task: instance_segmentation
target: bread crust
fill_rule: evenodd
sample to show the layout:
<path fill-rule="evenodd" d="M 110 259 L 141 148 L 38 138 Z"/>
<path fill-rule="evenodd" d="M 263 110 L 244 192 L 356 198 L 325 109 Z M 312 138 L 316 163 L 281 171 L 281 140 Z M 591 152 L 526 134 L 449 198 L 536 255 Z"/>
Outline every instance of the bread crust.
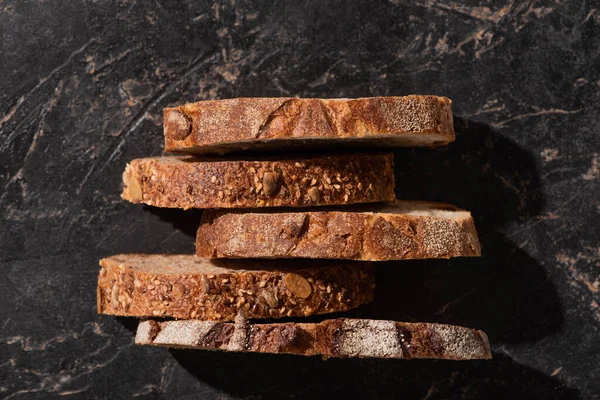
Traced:
<path fill-rule="evenodd" d="M 451 205 L 439 203 L 407 201 L 398 201 L 385 206 L 377 205 L 349 208 L 340 208 L 335 211 L 308 210 L 279 212 L 232 212 L 224 210 L 208 210 L 204 212 L 196 237 L 196 254 L 201 257 L 214 258 L 320 258 L 374 261 L 475 256 L 481 256 L 480 246 L 473 219 L 470 214 Z"/>
<path fill-rule="evenodd" d="M 367 263 L 345 262 L 330 263 L 301 260 L 294 263 L 271 260 L 203 260 L 191 255 L 149 255 L 131 254 L 113 256 L 100 260 L 101 269 L 98 280 L 98 312 L 104 314 L 139 317 L 168 317 L 182 319 L 197 319 L 232 321 L 240 310 L 249 318 L 276 318 L 296 316 L 305 316 L 349 310 L 372 300 L 374 283 L 374 269 Z"/>
<path fill-rule="evenodd" d="M 446 97 L 412 95 L 399 97 L 377 97 L 350 99 L 288 98 L 240 98 L 202 101 L 164 109 L 164 124 L 165 150 L 171 152 L 189 152 L 199 154 L 218 154 L 255 148 L 280 150 L 287 148 L 310 148 L 335 145 L 410 146 L 433 146 L 451 143 L 455 138 L 450 100 Z"/>
<path fill-rule="evenodd" d="M 281 158 L 265 157 L 249 161 L 245 160 L 213 159 L 189 157 L 160 157 L 137 159 L 128 164 L 123 175 L 124 187 L 121 198 L 134 203 L 144 203 L 152 206 L 174 208 L 217 208 L 292 207 L 363 203 L 394 200 L 395 196 L 393 154 L 360 154 L 316 157 L 310 158 Z"/>
<path fill-rule="evenodd" d="M 316 323 L 289 323 L 251 324 L 239 317 L 235 324 L 211 321 L 169 321 L 161 322 L 152 320 L 140 322 L 135 339 L 136 344 L 197 349 L 303 355 L 307 356 L 320 355 L 324 358 L 334 357 L 339 358 L 359 357 L 412 359 L 435 359 L 458 360 L 491 359 L 491 353 L 487 336 L 484 332 L 464 327 L 432 323 L 410 323 L 390 321 L 351 319 L 334 319 Z"/>

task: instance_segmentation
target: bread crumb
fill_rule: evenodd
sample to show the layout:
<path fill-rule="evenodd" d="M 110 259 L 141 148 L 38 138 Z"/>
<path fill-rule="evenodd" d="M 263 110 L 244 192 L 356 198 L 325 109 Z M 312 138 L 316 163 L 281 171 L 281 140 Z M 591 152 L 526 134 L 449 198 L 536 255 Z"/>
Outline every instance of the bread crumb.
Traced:
<path fill-rule="evenodd" d="M 366 320 L 348 319 L 344 321 L 341 329 L 339 349 L 341 356 L 358 357 L 370 357 L 387 358 L 392 357 L 399 358 L 403 358 L 403 352 L 400 340 L 400 333 L 393 321 Z"/>

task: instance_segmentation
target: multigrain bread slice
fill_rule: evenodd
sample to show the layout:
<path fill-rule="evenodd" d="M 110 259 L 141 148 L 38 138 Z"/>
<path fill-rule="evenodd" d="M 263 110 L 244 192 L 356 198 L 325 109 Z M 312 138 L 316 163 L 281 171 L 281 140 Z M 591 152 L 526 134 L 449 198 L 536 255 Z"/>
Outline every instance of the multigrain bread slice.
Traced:
<path fill-rule="evenodd" d="M 285 98 L 242 98 L 202 101 L 164 110 L 165 151 L 188 152 L 199 154 L 223 154 L 228 152 L 252 149 L 269 150 L 279 150 L 293 148 L 310 149 L 337 146 L 365 147 L 400 146 L 435 146 L 451 143 L 455 138 L 450 100 L 444 97 L 411 95 L 403 97 L 380 97 L 349 99 Z"/>
<path fill-rule="evenodd" d="M 389 204 L 375 204 L 299 211 L 259 210 L 244 213 L 219 210 L 206 210 L 196 235 L 196 255 L 208 258 L 320 258 L 378 261 L 407 259 L 446 258 L 464 256 L 480 256 L 480 245 L 471 214 L 448 204 L 399 200 Z"/>
<path fill-rule="evenodd" d="M 395 199 L 393 154 L 356 154 L 307 158 L 297 157 L 277 158 L 265 157 L 249 160 L 212 159 L 189 157 L 162 157 L 135 159 L 128 164 L 123 175 L 124 189 L 121 197 L 134 203 L 144 203 L 152 206 L 174 208 L 238 208 L 286 206 L 293 207 L 349 204 L 388 201 Z"/>
<path fill-rule="evenodd" d="M 197 319 L 232 321 L 241 309 L 248 318 L 276 318 L 294 316 L 305 316 L 349 310 L 372 300 L 374 281 L 373 267 L 367 263 L 345 262 L 317 262 L 310 260 L 279 261 L 275 260 L 205 260 L 192 255 L 151 255 L 132 254 L 114 256 L 100 260 L 101 269 L 98 281 L 98 313 L 138 317 L 169 317 L 181 319 Z"/>
<path fill-rule="evenodd" d="M 136 344 L 196 349 L 302 355 L 307 356 L 320 355 L 324 358 L 335 357 L 343 358 L 356 357 L 393 358 L 405 359 L 422 358 L 456 360 L 491 359 L 491 353 L 487 337 L 484 332 L 462 327 L 432 323 L 409 323 L 379 320 L 341 319 L 326 320 L 320 323 L 293 323 L 251 324 L 239 316 L 234 323 L 227 323 L 197 320 L 160 322 L 152 320 L 140 322 L 135 339 Z"/>

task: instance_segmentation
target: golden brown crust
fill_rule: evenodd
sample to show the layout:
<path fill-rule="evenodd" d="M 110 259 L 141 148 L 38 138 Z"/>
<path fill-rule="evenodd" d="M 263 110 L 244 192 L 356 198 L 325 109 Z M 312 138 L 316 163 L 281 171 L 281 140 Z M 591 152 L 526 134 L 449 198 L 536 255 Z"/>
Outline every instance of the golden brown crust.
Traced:
<path fill-rule="evenodd" d="M 401 97 L 379 97 L 348 99 L 288 98 L 240 98 L 202 101 L 164 110 L 165 151 L 182 151 L 200 154 L 218 154 L 255 147 L 278 149 L 289 147 L 313 148 L 322 144 L 320 139 L 328 139 L 327 145 L 334 145 L 371 144 L 394 146 L 433 146 L 452 142 L 455 137 L 452 120 L 451 101 L 446 97 L 412 95 Z"/>
<path fill-rule="evenodd" d="M 194 256 L 162 255 L 118 255 L 100 260 L 101 269 L 98 280 L 98 313 L 139 317 L 164 317 L 232 321 L 241 309 L 248 318 L 277 318 L 293 316 L 306 316 L 347 310 L 371 301 L 374 284 L 373 267 L 366 263 L 300 261 L 290 264 L 289 260 L 284 263 L 273 260 L 260 261 L 242 260 L 203 260 Z"/>
<path fill-rule="evenodd" d="M 158 207 L 181 208 L 237 208 L 289 206 L 293 207 L 346 204 L 390 201 L 395 198 L 393 160 L 393 154 L 368 154 L 362 155 L 327 156 L 315 158 L 264 158 L 253 161 L 237 160 L 213 160 L 190 157 L 162 157 L 135 159 L 128 164 L 123 175 L 124 186 L 122 198 L 135 203 L 143 203 Z"/>
<path fill-rule="evenodd" d="M 432 323 L 411 323 L 377 320 L 345 319 L 334 319 L 316 323 L 284 323 L 268 324 L 228 323 L 209 321 L 168 321 L 164 322 L 146 321 L 140 323 L 136 337 L 136 344 L 245 352 L 255 352 L 281 354 L 291 354 L 308 356 L 317 355 L 342 358 L 356 357 L 392 358 L 411 359 L 415 358 L 457 360 L 490 359 L 491 353 L 487 337 L 484 332 L 462 327 Z"/>
<path fill-rule="evenodd" d="M 446 204 L 425 202 L 398 201 L 388 205 L 371 205 L 358 211 L 347 208 L 334 211 L 262 212 L 230 212 L 223 210 L 208 210 L 204 212 L 196 239 L 196 254 L 202 257 L 213 258 L 320 258 L 374 261 L 471 256 L 480 256 L 480 247 L 473 219 L 469 213 Z"/>

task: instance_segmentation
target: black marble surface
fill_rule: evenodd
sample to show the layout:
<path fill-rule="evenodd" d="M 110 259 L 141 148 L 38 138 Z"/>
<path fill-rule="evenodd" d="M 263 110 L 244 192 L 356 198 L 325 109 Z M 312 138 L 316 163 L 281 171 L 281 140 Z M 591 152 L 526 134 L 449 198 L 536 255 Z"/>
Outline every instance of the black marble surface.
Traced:
<path fill-rule="evenodd" d="M 600 398 L 600 126 L 600 8 L 592 1 L 308 1 L 140 2 L 83 1 L 45 2 L 0 0 L 0 397 L 14 399 L 71 397 L 76 398 L 369 398 L 469 399 L 474 398 Z M 457 142 L 442 149 L 402 149 L 397 151 L 397 192 L 400 197 L 447 201 L 473 211 L 483 245 L 483 258 L 380 264 L 376 302 L 349 315 L 462 324 L 487 331 L 495 359 L 475 362 L 376 360 L 328 360 L 287 356 L 172 351 L 133 345 L 135 321 L 96 315 L 96 279 L 100 257 L 122 252 L 193 252 L 193 232 L 200 213 L 162 210 L 128 204 L 120 200 L 120 175 L 128 159 L 162 153 L 161 108 L 186 101 L 241 96 L 296 96 L 347 97 L 414 93 L 446 95 L 454 100 Z"/>

